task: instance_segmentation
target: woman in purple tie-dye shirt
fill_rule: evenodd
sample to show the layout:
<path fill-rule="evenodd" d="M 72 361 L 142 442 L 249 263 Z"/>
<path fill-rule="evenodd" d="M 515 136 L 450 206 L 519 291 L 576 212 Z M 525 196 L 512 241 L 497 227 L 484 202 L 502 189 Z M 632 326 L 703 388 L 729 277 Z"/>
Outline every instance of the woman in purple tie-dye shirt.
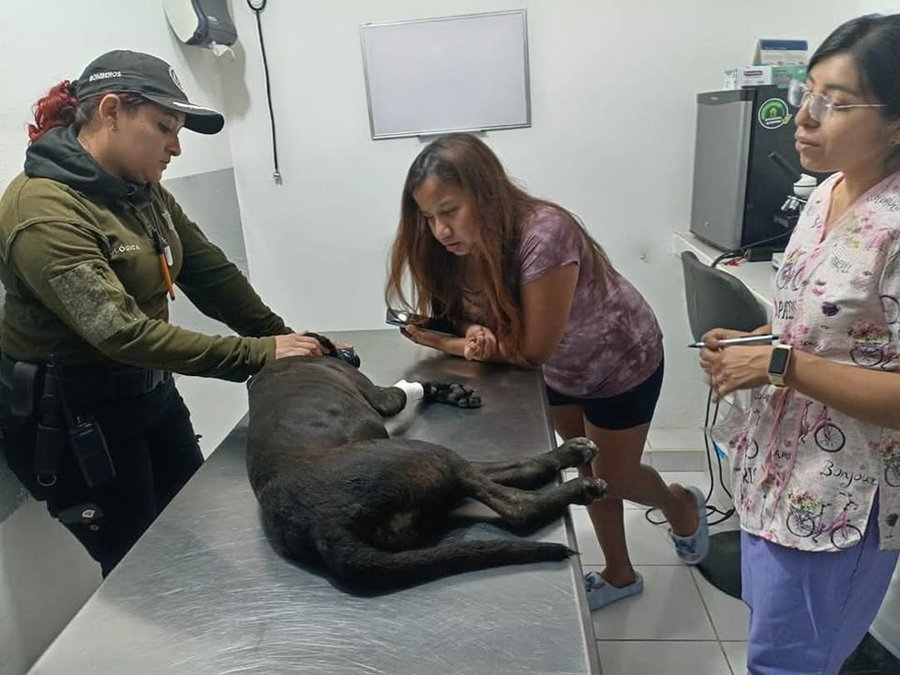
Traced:
<path fill-rule="evenodd" d="M 393 248 L 386 298 L 421 314 L 432 314 L 453 320 L 458 337 L 444 337 L 406 326 L 403 333 L 415 342 L 469 359 L 504 362 L 542 369 L 556 431 L 565 439 L 585 435 L 598 445 L 599 455 L 582 472 L 607 480 L 610 497 L 588 507 L 606 562 L 605 570 L 588 572 L 584 580 L 590 608 L 596 609 L 641 591 L 643 581 L 630 562 L 625 539 L 622 499 L 659 507 L 670 521 L 677 554 L 690 565 L 702 559 L 708 543 L 705 508 L 700 490 L 666 485 L 653 469 L 640 461 L 663 376 L 662 336 L 653 312 L 639 292 L 614 269 L 601 248 L 572 214 L 556 204 L 529 195 L 510 180 L 497 157 L 483 142 L 469 134 L 452 134 L 434 141 L 419 154 L 409 170 L 403 193 L 401 220 Z M 405 297 L 403 281 L 407 273 L 412 280 L 413 298 Z"/>

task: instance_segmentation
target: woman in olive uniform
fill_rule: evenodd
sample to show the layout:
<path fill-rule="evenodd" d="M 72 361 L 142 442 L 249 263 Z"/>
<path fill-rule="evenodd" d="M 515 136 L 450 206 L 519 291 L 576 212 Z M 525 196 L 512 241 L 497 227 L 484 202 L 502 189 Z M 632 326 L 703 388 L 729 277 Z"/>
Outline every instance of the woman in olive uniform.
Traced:
<path fill-rule="evenodd" d="M 36 499 L 46 500 L 49 511 L 72 531 L 107 575 L 203 461 L 187 410 L 171 378 L 171 372 L 241 381 L 258 371 L 268 359 L 323 353 L 314 337 L 292 332 L 262 301 L 242 274 L 184 213 L 172 196 L 159 183 L 169 161 L 180 154 L 179 133 L 183 127 L 204 134 L 216 134 L 225 124 L 221 114 L 189 102 L 169 64 L 150 55 L 116 50 L 96 58 L 75 82 L 62 81 L 37 103 L 23 172 L 11 182 L 0 200 L 0 278 L 6 290 L 5 311 L 0 330 L 0 412 L 7 463 Z M 238 336 L 207 336 L 168 323 L 168 303 L 178 289 L 204 313 L 229 325 Z"/>

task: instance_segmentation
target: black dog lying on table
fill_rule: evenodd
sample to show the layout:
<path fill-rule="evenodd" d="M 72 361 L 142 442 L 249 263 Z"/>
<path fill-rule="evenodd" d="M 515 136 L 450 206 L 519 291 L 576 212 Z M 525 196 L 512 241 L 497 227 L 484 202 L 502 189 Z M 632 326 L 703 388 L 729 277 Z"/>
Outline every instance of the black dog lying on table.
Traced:
<path fill-rule="evenodd" d="M 515 533 L 530 532 L 562 515 L 569 504 L 588 504 L 606 495 L 606 483 L 595 478 L 576 478 L 547 491 L 533 492 L 521 489 L 551 482 L 561 469 L 584 464 L 596 455 L 596 446 L 587 439 L 572 439 L 550 452 L 533 458 L 501 463 L 471 463 L 445 447 L 417 440 L 390 438 L 382 419 L 400 413 L 408 402 L 403 388 L 376 386 L 360 372 L 337 357 L 289 357 L 268 363 L 249 383 L 249 429 L 247 455 L 249 479 L 261 507 L 264 528 L 275 548 L 287 558 L 324 567 L 348 587 L 386 590 L 447 575 L 501 565 L 563 559 L 574 553 L 564 545 L 513 539 L 441 542 L 450 512 L 467 496 L 492 508 Z M 440 402 L 467 408 L 481 405 L 476 392 L 467 386 L 422 382 L 425 403 Z"/>

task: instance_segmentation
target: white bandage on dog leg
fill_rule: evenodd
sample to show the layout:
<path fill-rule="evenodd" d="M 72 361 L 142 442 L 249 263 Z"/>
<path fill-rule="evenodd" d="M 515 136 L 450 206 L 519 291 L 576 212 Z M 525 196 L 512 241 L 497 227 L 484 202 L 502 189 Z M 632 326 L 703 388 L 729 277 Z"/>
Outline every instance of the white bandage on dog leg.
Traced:
<path fill-rule="evenodd" d="M 420 383 L 410 382 L 402 380 L 392 386 L 402 389 L 406 395 L 406 404 L 400 412 L 392 417 L 384 419 L 385 427 L 389 434 L 393 435 L 401 433 L 406 430 L 414 419 L 416 418 L 419 405 L 424 399 L 424 387 Z"/>
<path fill-rule="evenodd" d="M 404 379 L 394 384 L 393 386 L 401 389 L 406 393 L 407 401 L 407 405 L 413 404 L 414 405 L 421 401 L 424 397 L 424 388 L 422 384 L 417 382 L 409 382 Z"/>

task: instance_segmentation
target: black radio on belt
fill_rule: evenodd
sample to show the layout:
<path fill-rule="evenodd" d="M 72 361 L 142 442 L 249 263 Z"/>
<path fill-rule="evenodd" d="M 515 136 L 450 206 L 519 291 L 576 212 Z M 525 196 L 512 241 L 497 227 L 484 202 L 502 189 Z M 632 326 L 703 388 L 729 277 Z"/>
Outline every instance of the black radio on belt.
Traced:
<path fill-rule="evenodd" d="M 90 488 L 99 485 L 109 480 L 115 476 L 115 471 L 109 453 L 105 438 L 97 421 L 91 416 L 79 416 L 69 430 L 69 437 L 72 451 L 76 459 L 86 483 Z"/>
<path fill-rule="evenodd" d="M 63 379 L 58 369 L 52 364 L 47 364 L 45 375 L 45 394 L 48 389 L 53 390 L 67 428 L 70 448 L 76 460 L 86 484 L 90 487 L 101 485 L 115 476 L 115 471 L 101 427 L 92 415 L 81 415 L 73 416 L 65 397 Z"/>

